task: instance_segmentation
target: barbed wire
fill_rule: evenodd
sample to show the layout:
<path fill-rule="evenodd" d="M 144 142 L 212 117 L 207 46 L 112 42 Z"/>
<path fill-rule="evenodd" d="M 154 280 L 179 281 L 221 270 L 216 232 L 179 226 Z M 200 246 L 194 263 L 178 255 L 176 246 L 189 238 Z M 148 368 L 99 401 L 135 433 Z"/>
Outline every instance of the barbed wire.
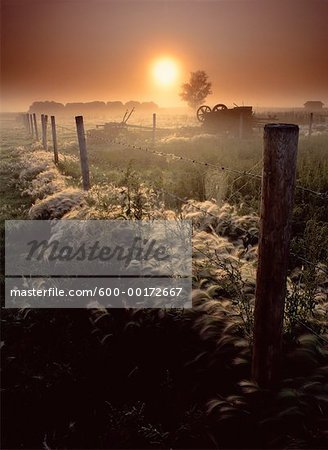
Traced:
<path fill-rule="evenodd" d="M 232 198 L 249 184 L 251 180 L 247 180 L 241 187 L 232 192 L 230 196 L 228 197 L 226 201 L 229 202 Z M 250 171 L 253 171 L 258 165 L 262 163 L 263 159 L 262 157 L 255 165 L 251 167 Z M 233 180 L 231 184 L 231 186 L 235 185 L 235 183 L 243 177 L 241 174 L 240 176 Z"/>
<path fill-rule="evenodd" d="M 320 197 L 325 200 L 328 200 L 328 191 L 324 192 L 320 192 L 312 190 L 313 189 L 307 188 L 299 185 L 295 185 L 296 189 L 303 190 L 301 191 L 307 192 L 313 195 Z"/>
<path fill-rule="evenodd" d="M 189 200 L 183 198 L 177 195 L 162 188 L 159 188 L 150 184 L 151 187 L 156 191 L 158 191 L 178 200 L 184 204 L 185 204 L 207 215 L 216 219 L 217 221 L 218 217 L 218 216 L 194 204 Z M 291 255 L 298 258 L 304 262 L 314 267 L 320 271 L 328 275 L 328 271 L 323 268 L 318 264 L 316 264 L 299 255 L 292 252 L 290 252 L 290 256 Z"/>
<path fill-rule="evenodd" d="M 120 141 L 98 137 L 101 140 L 106 143 L 117 144 L 131 149 L 144 151 L 158 156 L 185 161 L 217 169 L 224 171 L 238 174 L 239 176 L 234 182 L 241 178 L 244 176 L 248 176 L 259 179 L 262 179 L 262 177 L 249 171 L 241 171 L 214 164 L 196 160 L 194 159 L 169 153 L 161 152 L 155 150 L 148 147 L 145 148 Z M 151 183 L 148 183 L 153 190 L 159 193 L 167 195 L 200 212 L 217 220 L 218 216 L 196 205 L 189 199 L 183 198 L 162 188 L 155 186 Z M 300 255 L 290 252 L 291 255 L 310 265 L 328 275 L 328 271 L 321 267 L 321 266 L 310 261 Z M 319 192 L 297 185 L 296 188 L 320 197 L 323 198 L 328 197 L 328 193 Z M 299 323 L 328 345 L 328 341 L 307 324 L 296 318 Z M 249 170 L 254 170 L 261 162 L 260 160 Z M 60 125 L 56 125 L 71 132 L 73 130 Z M 121 173 L 126 173 L 126 171 L 122 169 L 118 169 Z M 243 188 L 248 182 L 247 181 L 239 190 Z M 86 133 L 86 139 L 88 136 Z"/>
<path fill-rule="evenodd" d="M 97 136 L 97 140 L 101 140 L 105 143 L 113 144 L 117 144 L 130 149 L 144 151 L 155 155 L 161 157 L 170 158 L 176 160 L 184 161 L 203 166 L 212 168 L 218 170 L 237 174 L 241 176 L 247 176 L 255 178 L 261 180 L 262 176 L 251 172 L 253 169 L 242 171 L 221 165 L 198 160 L 186 157 L 181 155 L 177 155 L 173 153 L 168 153 L 155 150 L 149 147 L 143 147 L 118 140 L 114 139 L 108 139 Z M 321 192 L 310 189 L 296 184 L 295 188 L 319 197 L 324 200 L 328 200 L 328 192 Z M 254 165 L 256 166 L 260 163 L 258 162 Z M 88 136 L 86 133 L 86 139 Z"/>
<path fill-rule="evenodd" d="M 309 331 L 324 342 L 324 343 L 328 344 L 328 340 L 324 337 L 318 333 L 309 325 L 305 323 L 296 317 L 295 320 L 299 323 Z M 207 259 L 212 262 L 216 265 L 218 265 L 219 262 L 218 259 L 214 259 L 213 257 L 197 247 L 194 246 L 193 248 Z M 219 267 L 221 266 L 219 263 Z"/>
<path fill-rule="evenodd" d="M 242 171 L 224 166 L 194 159 L 172 153 L 168 153 L 160 151 L 157 151 L 152 148 L 148 147 L 143 147 L 125 142 L 112 139 L 108 139 L 100 137 L 97 137 L 97 140 L 101 140 L 105 143 L 113 144 L 117 144 L 130 149 L 143 151 L 162 157 L 189 162 L 195 164 L 201 165 L 207 167 L 213 168 L 217 170 L 225 171 L 233 173 L 240 175 L 244 175 L 251 176 L 256 178 L 261 179 L 261 176 L 247 171 Z M 85 136 L 88 138 L 88 135 Z"/>
<path fill-rule="evenodd" d="M 184 203 L 189 205 L 189 206 L 217 219 L 217 216 L 191 203 L 178 196 L 163 189 L 152 186 L 153 189 L 159 191 L 168 195 Z M 328 340 L 323 337 L 307 324 L 296 318 L 297 323 L 298 322 L 317 337 L 327 344 L 328 344 Z M 328 275 L 328 272 L 320 266 L 309 261 L 302 257 L 291 252 L 290 254 L 294 256 L 298 257 L 305 262 L 313 266 Z M 212 258 L 212 257 L 196 247 L 194 247 L 195 250 L 202 254 L 208 259 L 216 264 L 218 262 Z"/>
<path fill-rule="evenodd" d="M 56 127 L 58 127 L 65 130 L 72 132 L 72 131 L 76 131 L 76 128 L 74 127 L 69 128 L 65 126 L 57 124 L 56 123 Z"/>
<path fill-rule="evenodd" d="M 167 195 L 191 207 L 192 208 L 201 212 L 218 220 L 218 216 L 204 209 L 199 207 L 191 202 L 191 200 L 186 199 L 179 196 L 162 188 L 157 187 L 150 183 L 149 186 L 155 191 L 159 193 Z M 296 319 L 299 323 L 311 332 L 317 337 L 327 344 L 328 344 L 328 341 L 314 330 L 307 324 L 306 324 L 297 318 Z M 298 258 L 320 270 L 328 275 L 328 272 L 318 265 L 311 262 L 297 254 L 290 252 L 290 254 Z M 210 261 L 216 264 L 219 262 L 212 257 L 194 245 L 192 248 L 204 256 Z M 126 174 L 126 171 L 123 169 L 119 169 L 120 172 Z"/>
<path fill-rule="evenodd" d="M 306 324 L 300 320 L 296 317 L 295 316 L 295 320 L 311 332 L 317 337 L 327 344 L 328 344 L 328 340 L 326 339 L 314 330 L 307 324 Z"/>
<path fill-rule="evenodd" d="M 327 275 L 328 275 L 328 271 L 323 268 L 318 264 L 312 262 L 305 258 L 300 255 L 293 252 L 290 252 L 290 256 L 291 255 L 299 259 L 305 263 L 310 265 L 316 268 L 321 271 Z"/>
<path fill-rule="evenodd" d="M 238 174 L 240 179 L 243 176 L 247 176 L 255 178 L 261 180 L 262 176 L 251 172 L 259 163 L 260 161 L 256 163 L 254 167 L 251 169 L 243 171 L 235 169 L 221 165 L 186 157 L 187 156 L 177 155 L 173 153 L 168 153 L 160 151 L 156 151 L 155 149 L 148 147 L 144 147 L 132 144 L 115 139 L 105 138 L 97 136 L 95 140 L 110 144 L 116 144 L 130 149 L 144 151 L 155 155 L 160 157 L 171 158 L 172 160 L 176 160 L 185 161 L 194 164 L 200 165 L 206 167 L 212 168 L 217 170 L 222 171 Z M 320 192 L 300 185 L 295 185 L 296 189 L 298 189 L 320 198 L 323 200 L 328 200 L 328 191 L 324 192 Z M 75 127 L 69 128 L 60 124 L 56 124 L 56 126 L 64 130 L 71 132 L 75 130 Z M 86 140 L 89 137 L 88 132 L 92 130 L 87 130 L 85 134 Z M 66 138 L 73 138 L 73 136 L 66 136 Z M 238 190 L 241 190 L 247 183 Z M 232 181 L 236 182 L 237 180 Z M 234 195 L 235 193 L 231 194 Z"/>

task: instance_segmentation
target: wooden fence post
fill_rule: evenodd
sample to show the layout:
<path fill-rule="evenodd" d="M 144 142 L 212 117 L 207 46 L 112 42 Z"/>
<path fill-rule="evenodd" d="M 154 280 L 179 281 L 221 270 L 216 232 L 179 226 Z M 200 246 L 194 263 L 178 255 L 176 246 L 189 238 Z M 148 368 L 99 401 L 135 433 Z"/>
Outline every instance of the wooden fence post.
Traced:
<path fill-rule="evenodd" d="M 44 117 L 44 134 L 45 144 L 44 148 L 47 150 L 48 150 L 48 146 L 47 133 L 48 117 L 49 116 L 45 114 Z"/>
<path fill-rule="evenodd" d="M 33 113 L 33 118 L 35 133 L 36 140 L 39 140 L 38 130 L 37 126 L 36 113 Z"/>
<path fill-rule="evenodd" d="M 313 112 L 310 113 L 309 122 L 309 131 L 308 135 L 310 136 L 312 135 L 313 119 Z"/>
<path fill-rule="evenodd" d="M 28 133 L 31 133 L 30 124 L 29 118 L 29 114 L 27 112 L 24 116 L 25 122 L 25 126 Z"/>
<path fill-rule="evenodd" d="M 294 193 L 299 129 L 298 125 L 282 124 L 267 124 L 264 129 L 264 146 L 261 203 L 260 234 L 256 288 L 254 336 L 252 371 L 253 379 L 262 387 L 269 388 L 275 385 L 279 380 L 283 321 L 290 239 L 290 232 Z"/>
<path fill-rule="evenodd" d="M 47 128 L 48 116 L 44 114 L 41 114 L 41 118 L 42 136 L 42 145 L 45 150 L 49 149 L 48 148 L 47 141 Z"/>
<path fill-rule="evenodd" d="M 52 115 L 51 118 L 52 139 L 53 141 L 54 160 L 55 164 L 58 164 L 59 159 L 58 158 L 57 138 L 56 129 L 55 116 Z"/>
<path fill-rule="evenodd" d="M 82 173 L 83 187 L 84 190 L 90 190 L 89 168 L 87 151 L 85 135 L 84 129 L 83 116 L 75 116 L 78 139 L 80 154 L 81 169 Z"/>
<path fill-rule="evenodd" d="M 155 145 L 156 137 L 156 113 L 153 113 L 153 122 L 152 137 L 152 141 L 153 145 Z"/>
<path fill-rule="evenodd" d="M 32 114 L 29 114 L 29 119 L 30 127 L 32 138 L 34 138 L 34 132 L 33 121 Z"/>
<path fill-rule="evenodd" d="M 44 148 L 44 114 L 41 114 L 41 139 L 42 145 Z"/>

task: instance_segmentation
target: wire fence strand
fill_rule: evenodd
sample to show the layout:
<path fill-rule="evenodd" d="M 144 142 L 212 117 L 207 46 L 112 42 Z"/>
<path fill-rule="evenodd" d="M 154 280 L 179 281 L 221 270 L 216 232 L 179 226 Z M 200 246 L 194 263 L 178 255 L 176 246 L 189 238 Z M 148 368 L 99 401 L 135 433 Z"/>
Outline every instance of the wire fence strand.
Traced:
<path fill-rule="evenodd" d="M 253 179 L 262 180 L 262 176 L 253 172 L 261 164 L 262 160 L 260 160 L 248 170 L 243 171 L 225 166 L 221 164 L 216 164 L 172 153 L 168 153 L 156 150 L 152 147 L 143 147 L 138 145 L 130 144 L 121 140 L 101 137 L 97 135 L 97 140 L 107 144 L 115 145 L 119 145 L 125 148 L 148 153 L 161 157 L 178 161 L 183 161 L 199 165 L 221 171 L 230 172 L 239 176 L 232 182 L 234 183 L 245 176 Z M 155 192 L 166 195 L 204 214 L 218 220 L 218 216 L 203 208 L 193 203 L 191 199 L 184 198 L 174 193 L 162 188 L 156 186 L 148 182 L 150 188 L 152 188 Z M 296 184 L 296 188 L 325 200 L 328 200 L 328 192 L 321 192 Z M 290 255 L 295 257 L 303 262 L 328 275 L 328 271 L 319 264 L 313 263 L 302 256 L 291 252 Z M 304 327 L 328 345 L 328 340 L 319 334 L 308 325 L 297 318 L 296 320 Z M 75 127 L 68 127 L 59 124 L 55 125 L 62 130 L 72 133 L 75 131 Z M 229 200 L 249 183 L 249 179 L 236 191 L 232 193 L 228 200 Z M 76 138 L 76 134 L 72 135 L 61 135 L 65 139 Z M 90 139 L 89 131 L 85 133 L 86 139 Z M 124 169 L 118 169 L 120 172 L 125 173 Z"/>
<path fill-rule="evenodd" d="M 144 147 L 128 143 L 120 140 L 97 137 L 97 139 L 105 143 L 112 144 L 116 144 L 130 149 L 143 151 L 161 157 L 169 158 L 173 160 L 177 160 L 184 161 L 191 163 L 218 170 L 233 173 L 238 175 L 241 177 L 246 176 L 262 180 L 262 176 L 258 174 L 253 173 L 254 167 L 252 169 L 243 171 L 228 167 L 224 165 L 210 163 L 205 161 L 202 161 L 184 156 L 171 153 L 161 152 L 149 147 Z M 316 196 L 324 200 L 328 200 L 328 191 L 324 192 L 319 192 L 305 187 L 300 185 L 296 185 L 296 189 L 298 189 Z M 255 164 L 255 168 L 259 163 L 260 161 Z M 88 138 L 88 134 L 86 134 L 86 138 Z"/>
<path fill-rule="evenodd" d="M 255 164 L 256 165 L 249 170 L 242 171 L 219 164 L 215 164 L 208 162 L 195 159 L 180 155 L 158 151 L 153 148 L 130 144 L 121 140 L 97 136 L 95 141 L 100 141 L 109 144 L 116 144 L 126 148 L 142 151 L 161 157 L 188 162 L 194 164 L 200 165 L 205 167 L 236 174 L 240 177 L 246 176 L 262 180 L 262 176 L 251 171 L 259 165 L 260 161 Z M 296 189 L 306 192 L 323 200 L 328 201 L 328 191 L 323 192 L 317 191 L 301 185 L 297 184 Z M 56 127 L 70 132 L 71 133 L 76 131 L 76 127 L 68 127 L 60 124 L 56 124 Z M 90 136 L 90 130 L 87 130 L 85 134 L 87 140 Z M 63 136 L 61 137 L 69 139 L 71 138 L 76 137 L 75 134 L 71 136 Z M 247 183 L 239 189 L 241 190 Z M 237 182 L 236 178 L 233 182 Z"/>

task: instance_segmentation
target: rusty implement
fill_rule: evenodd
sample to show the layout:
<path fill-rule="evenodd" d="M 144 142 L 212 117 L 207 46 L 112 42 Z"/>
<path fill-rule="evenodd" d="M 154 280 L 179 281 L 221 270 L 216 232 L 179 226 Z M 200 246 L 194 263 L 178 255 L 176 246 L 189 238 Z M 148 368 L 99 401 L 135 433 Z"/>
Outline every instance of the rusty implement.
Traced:
<path fill-rule="evenodd" d="M 226 105 L 218 103 L 212 109 L 206 105 L 200 106 L 197 111 L 197 119 L 202 123 L 203 127 L 207 132 L 218 133 L 223 132 L 237 135 L 242 132 L 245 135 L 250 134 L 255 124 L 252 106 L 236 106 L 232 108 L 228 108 Z"/>
<path fill-rule="evenodd" d="M 97 125 L 96 129 L 92 129 L 87 132 L 87 138 L 90 143 L 100 143 L 107 139 L 114 139 L 126 135 L 128 131 L 127 128 L 127 122 L 131 116 L 134 111 L 134 107 L 130 112 L 127 109 L 121 122 L 108 122 L 102 125 Z"/>

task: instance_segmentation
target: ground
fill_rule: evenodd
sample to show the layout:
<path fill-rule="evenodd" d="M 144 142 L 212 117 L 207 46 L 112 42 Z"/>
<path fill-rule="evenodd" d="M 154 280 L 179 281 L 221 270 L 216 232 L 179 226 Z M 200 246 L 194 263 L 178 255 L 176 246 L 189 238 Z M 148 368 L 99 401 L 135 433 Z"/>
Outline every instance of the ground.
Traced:
<path fill-rule="evenodd" d="M 2 237 L 4 219 L 25 218 L 116 218 L 131 219 L 187 217 L 193 219 L 193 308 L 189 310 L 120 310 L 96 309 L 70 310 L 2 309 L 2 448 L 13 448 L 323 448 L 327 447 L 328 379 L 327 316 L 327 203 L 324 197 L 302 190 L 297 191 L 293 220 L 292 255 L 290 259 L 284 328 L 283 368 L 280 383 L 272 390 L 261 389 L 251 379 L 252 336 L 260 184 L 256 178 L 195 164 L 185 159 L 206 161 L 224 167 L 261 173 L 261 136 L 245 141 L 198 134 L 192 137 L 173 135 L 157 143 L 155 151 L 185 157 L 180 161 L 132 148 L 122 149 L 122 144 L 89 145 L 92 188 L 89 193 L 82 193 L 76 142 L 64 134 L 60 140 L 59 167 L 53 165 L 51 149 L 47 152 L 30 138 L 20 124 L 14 122 L 2 133 Z M 327 192 L 328 182 L 327 136 L 301 137 L 298 167 L 298 184 L 316 192 Z M 140 136 L 131 136 L 121 141 L 144 147 L 149 146 Z M 252 244 L 245 246 L 246 232 L 253 237 Z"/>

